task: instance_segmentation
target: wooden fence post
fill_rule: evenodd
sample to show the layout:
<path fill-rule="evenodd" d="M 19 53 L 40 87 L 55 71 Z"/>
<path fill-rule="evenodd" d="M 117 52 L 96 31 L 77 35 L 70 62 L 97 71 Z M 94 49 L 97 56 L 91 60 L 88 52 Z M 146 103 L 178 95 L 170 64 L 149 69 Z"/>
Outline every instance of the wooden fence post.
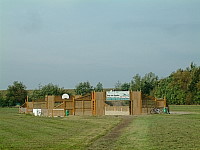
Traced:
<path fill-rule="evenodd" d="M 73 96 L 73 115 L 75 115 L 75 98 Z"/>

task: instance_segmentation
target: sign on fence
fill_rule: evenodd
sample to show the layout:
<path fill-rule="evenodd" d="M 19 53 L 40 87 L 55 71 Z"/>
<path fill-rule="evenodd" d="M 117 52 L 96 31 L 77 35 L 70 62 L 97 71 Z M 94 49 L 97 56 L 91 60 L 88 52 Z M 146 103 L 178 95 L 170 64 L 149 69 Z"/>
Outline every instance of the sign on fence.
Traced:
<path fill-rule="evenodd" d="M 42 112 L 41 109 L 33 109 L 33 114 L 36 116 L 41 116 Z"/>
<path fill-rule="evenodd" d="M 106 94 L 106 100 L 130 100 L 130 95 L 129 91 L 107 91 Z"/>

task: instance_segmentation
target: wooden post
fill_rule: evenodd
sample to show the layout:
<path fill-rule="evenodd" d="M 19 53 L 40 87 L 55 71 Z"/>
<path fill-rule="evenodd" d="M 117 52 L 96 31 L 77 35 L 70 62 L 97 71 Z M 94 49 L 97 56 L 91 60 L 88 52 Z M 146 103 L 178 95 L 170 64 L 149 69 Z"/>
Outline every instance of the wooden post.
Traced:
<path fill-rule="evenodd" d="M 142 114 L 142 92 L 140 90 L 140 114 Z"/>
<path fill-rule="evenodd" d="M 82 100 L 82 113 L 84 116 L 84 100 Z"/>
<path fill-rule="evenodd" d="M 95 92 L 93 93 L 94 97 L 94 115 L 96 115 L 96 96 Z"/>
<path fill-rule="evenodd" d="M 155 97 L 155 106 L 153 107 L 157 107 L 157 99 Z"/>
<path fill-rule="evenodd" d="M 66 114 L 66 101 L 63 101 L 64 105 L 63 104 L 64 109 L 63 107 L 64 111 L 64 117 Z"/>
<path fill-rule="evenodd" d="M 96 105 L 95 92 L 92 92 L 92 96 L 91 105 L 92 111 L 92 115 L 96 115 Z"/>
<path fill-rule="evenodd" d="M 29 106 L 27 102 L 26 104 L 26 110 L 25 114 L 29 113 L 28 112 L 28 108 Z"/>
<path fill-rule="evenodd" d="M 132 115 L 132 106 L 131 108 L 132 103 L 130 99 L 129 104 L 129 115 Z"/>
<path fill-rule="evenodd" d="M 129 94 L 130 98 L 129 107 L 130 111 L 129 109 L 130 115 L 133 115 L 132 108 L 132 91 L 130 91 Z"/>
<path fill-rule="evenodd" d="M 93 93 L 95 92 L 92 92 L 91 99 L 91 105 L 92 115 L 94 115 L 94 111 L 93 113 L 94 110 L 93 105 L 93 96 L 94 98 Z"/>
<path fill-rule="evenodd" d="M 131 97 L 130 98 L 132 103 L 131 105 L 132 109 L 131 107 L 132 115 L 140 115 L 142 112 L 142 103 L 141 92 L 136 91 L 132 91 L 134 92 L 131 92 Z"/>
<path fill-rule="evenodd" d="M 34 100 L 33 102 L 32 105 L 33 103 L 32 108 L 32 112 L 34 108 L 35 108 L 34 105 Z"/>
<path fill-rule="evenodd" d="M 73 115 L 75 115 L 75 98 L 73 96 Z"/>
<path fill-rule="evenodd" d="M 95 92 L 95 98 L 94 96 L 95 100 L 95 105 L 96 103 L 95 108 L 96 106 L 95 111 L 96 114 L 94 115 L 105 115 L 105 92 Z"/>
<path fill-rule="evenodd" d="M 164 96 L 164 107 L 166 107 L 167 106 L 166 101 L 166 96 Z"/>

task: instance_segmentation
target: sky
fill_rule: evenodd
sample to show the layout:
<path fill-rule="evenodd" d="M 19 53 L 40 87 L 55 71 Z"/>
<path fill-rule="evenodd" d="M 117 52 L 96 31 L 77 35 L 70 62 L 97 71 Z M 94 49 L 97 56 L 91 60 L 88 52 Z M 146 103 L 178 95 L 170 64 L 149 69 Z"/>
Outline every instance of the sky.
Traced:
<path fill-rule="evenodd" d="M 22 82 L 29 89 L 34 89 L 38 88 L 39 84 L 44 85 L 51 83 L 58 85 L 67 89 L 73 88 L 81 82 L 89 81 L 94 87 L 100 81 L 105 88 L 113 88 L 118 81 L 122 83 L 131 81 L 134 75 L 139 74 L 142 76 L 149 72 L 153 72 L 161 78 L 167 77 L 173 72 L 180 68 L 184 69 L 189 66 L 193 62 L 200 66 L 200 0 L 55 0 L 0 0 L 0 89 L 6 89 L 16 81 Z"/>

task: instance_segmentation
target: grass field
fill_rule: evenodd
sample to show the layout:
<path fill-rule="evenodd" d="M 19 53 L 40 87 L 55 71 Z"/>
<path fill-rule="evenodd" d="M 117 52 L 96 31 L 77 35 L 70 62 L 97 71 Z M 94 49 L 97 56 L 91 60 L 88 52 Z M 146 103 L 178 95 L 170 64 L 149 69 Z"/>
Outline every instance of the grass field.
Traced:
<path fill-rule="evenodd" d="M 115 125 L 119 123 L 120 118 L 115 117 L 115 118 L 107 116 L 108 117 L 97 117 L 87 116 L 85 117 L 71 116 L 64 118 L 35 117 L 30 115 L 20 114 L 17 113 L 18 110 L 13 108 L 0 108 L 0 149 L 44 149 L 83 149 L 87 146 L 98 137 L 103 135 Z"/>
<path fill-rule="evenodd" d="M 116 149 L 138 149 L 143 150 L 150 149 L 154 150 L 161 149 L 159 150 L 170 149 L 180 149 L 184 150 L 193 149 L 199 150 L 200 148 L 200 136 L 199 132 L 200 126 L 200 115 L 196 114 L 188 114 L 186 115 L 150 115 L 142 116 L 135 118 L 133 122 L 129 125 L 129 127 L 125 129 L 123 134 L 118 140 L 116 143 Z"/>
<path fill-rule="evenodd" d="M 73 149 L 89 149 L 91 144 L 92 149 L 103 149 L 99 146 L 103 141 L 104 149 L 114 149 L 118 150 L 125 149 L 147 150 L 152 149 L 152 150 L 161 149 L 179 149 L 184 150 L 193 149 L 200 150 L 200 135 L 199 131 L 200 127 L 200 106 L 172 106 L 170 111 L 177 111 L 196 112 L 193 114 L 183 114 L 149 115 L 134 116 L 128 117 L 131 119 L 127 125 L 122 128 L 122 132 L 115 133 L 110 138 L 109 135 L 115 131 L 108 132 L 115 126 L 119 126 L 115 130 L 120 130 L 119 122 L 124 119 L 122 117 L 110 116 L 95 117 L 89 116 L 71 116 L 62 118 L 58 118 L 36 117 L 17 113 L 17 109 L 11 108 L 0 108 L 0 149 Z M 114 140 L 107 140 L 112 137 L 115 136 Z M 105 138 L 106 140 L 101 140 Z"/>
<path fill-rule="evenodd" d="M 191 112 L 200 113 L 200 105 L 170 105 L 170 111 L 171 111 L 178 112 L 176 111 L 183 112 Z"/>
<path fill-rule="evenodd" d="M 130 125 L 125 129 L 123 134 L 118 140 L 115 145 L 116 149 L 142 149 L 140 150 L 147 149 L 153 149 L 151 150 L 158 149 L 162 150 L 165 149 L 185 149 L 183 150 L 193 149 L 200 150 L 200 131 L 199 133 L 200 125 L 200 105 L 172 105 L 170 107 L 170 111 L 177 112 L 184 112 L 187 114 L 177 114 L 155 115 L 148 115 L 140 116 L 136 117 Z M 185 112 L 193 112 L 188 114 Z"/>

